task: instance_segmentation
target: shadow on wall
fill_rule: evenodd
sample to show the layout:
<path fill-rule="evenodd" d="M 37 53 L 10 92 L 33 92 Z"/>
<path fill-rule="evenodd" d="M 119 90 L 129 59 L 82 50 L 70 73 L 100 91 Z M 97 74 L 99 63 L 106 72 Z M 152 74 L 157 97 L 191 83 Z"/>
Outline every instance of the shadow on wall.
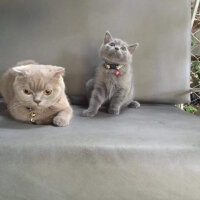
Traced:
<path fill-rule="evenodd" d="M 81 44 L 77 41 L 72 43 L 73 47 L 68 48 L 69 44 L 66 44 L 66 48 L 64 48 L 60 51 L 58 59 L 54 62 L 57 65 L 61 66 L 66 68 L 66 73 L 64 78 L 66 85 L 66 91 L 70 90 L 70 94 L 75 94 L 76 96 L 77 91 L 81 91 L 83 92 L 77 94 L 85 94 L 85 84 L 90 78 L 94 77 L 96 68 L 99 64 L 101 61 L 98 54 L 100 46 L 99 44 L 89 45 L 91 44 L 83 43 Z"/>

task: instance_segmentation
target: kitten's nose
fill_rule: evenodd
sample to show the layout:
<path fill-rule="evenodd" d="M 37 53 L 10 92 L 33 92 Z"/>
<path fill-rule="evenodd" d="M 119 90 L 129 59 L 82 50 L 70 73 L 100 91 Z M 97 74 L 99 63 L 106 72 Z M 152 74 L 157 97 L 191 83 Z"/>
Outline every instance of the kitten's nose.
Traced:
<path fill-rule="evenodd" d="M 42 101 L 36 99 L 36 100 L 33 101 L 38 104 Z"/>
<path fill-rule="evenodd" d="M 114 49 L 118 51 L 120 49 L 118 47 L 114 47 L 116 48 Z"/>

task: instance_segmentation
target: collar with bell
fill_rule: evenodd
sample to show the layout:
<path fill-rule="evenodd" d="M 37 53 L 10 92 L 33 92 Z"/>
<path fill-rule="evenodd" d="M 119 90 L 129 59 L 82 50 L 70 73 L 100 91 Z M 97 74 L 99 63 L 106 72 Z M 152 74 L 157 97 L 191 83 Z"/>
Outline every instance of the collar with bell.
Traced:
<path fill-rule="evenodd" d="M 36 114 L 35 110 L 34 112 L 32 108 L 28 107 L 25 108 L 29 111 L 29 117 L 31 122 L 34 123 L 35 121 Z"/>
<path fill-rule="evenodd" d="M 115 74 L 116 76 L 120 75 L 120 74 L 119 70 L 124 66 L 122 65 L 116 64 L 112 64 L 104 63 L 104 67 L 107 69 L 114 69 L 115 70 Z"/>

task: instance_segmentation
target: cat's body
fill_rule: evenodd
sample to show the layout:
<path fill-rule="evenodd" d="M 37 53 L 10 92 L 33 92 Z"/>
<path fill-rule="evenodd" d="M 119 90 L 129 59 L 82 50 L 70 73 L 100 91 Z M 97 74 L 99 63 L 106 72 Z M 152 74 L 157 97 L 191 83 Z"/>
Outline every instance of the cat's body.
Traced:
<path fill-rule="evenodd" d="M 97 67 L 95 79 L 89 80 L 86 85 L 87 94 L 89 98 L 90 96 L 89 108 L 83 112 L 83 116 L 92 117 L 96 115 L 100 107 L 104 104 L 109 104 L 108 112 L 112 114 L 118 115 L 123 107 L 129 106 L 138 108 L 141 105 L 136 101 L 134 101 L 133 71 L 132 70 L 132 54 L 138 45 L 139 44 L 135 44 L 130 46 L 123 41 L 119 39 L 113 39 L 109 32 L 106 32 L 105 38 L 100 50 L 100 54 L 104 62 Z"/>
<path fill-rule="evenodd" d="M 64 126 L 68 125 L 70 120 L 72 116 L 72 110 L 67 98 L 65 94 L 65 85 L 62 76 L 64 73 L 64 68 L 55 66 L 45 65 L 41 65 L 34 63 L 26 63 L 20 63 L 21 66 L 18 66 L 10 69 L 6 72 L 3 75 L 0 82 L 0 91 L 3 97 L 9 111 L 13 118 L 20 121 L 29 122 L 33 122 L 37 124 L 50 124 L 52 123 L 58 126 Z"/>

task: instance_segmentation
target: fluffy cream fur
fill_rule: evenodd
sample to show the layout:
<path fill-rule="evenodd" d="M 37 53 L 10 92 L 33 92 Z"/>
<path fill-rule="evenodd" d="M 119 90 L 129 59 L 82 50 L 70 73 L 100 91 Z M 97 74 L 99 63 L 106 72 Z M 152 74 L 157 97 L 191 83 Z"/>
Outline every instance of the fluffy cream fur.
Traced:
<path fill-rule="evenodd" d="M 62 77 L 65 71 L 64 68 L 55 66 L 47 65 L 40 65 L 32 61 L 27 61 L 18 63 L 18 66 L 12 68 L 5 72 L 2 77 L 0 81 L 0 91 L 7 105 L 9 111 L 12 116 L 17 120 L 26 122 L 30 122 L 30 110 L 35 113 L 34 122 L 37 124 L 48 124 L 52 123 L 57 126 L 64 126 L 68 125 L 72 116 L 72 109 L 69 103 L 65 93 L 65 85 Z M 50 92 L 49 96 L 45 91 Z"/>

